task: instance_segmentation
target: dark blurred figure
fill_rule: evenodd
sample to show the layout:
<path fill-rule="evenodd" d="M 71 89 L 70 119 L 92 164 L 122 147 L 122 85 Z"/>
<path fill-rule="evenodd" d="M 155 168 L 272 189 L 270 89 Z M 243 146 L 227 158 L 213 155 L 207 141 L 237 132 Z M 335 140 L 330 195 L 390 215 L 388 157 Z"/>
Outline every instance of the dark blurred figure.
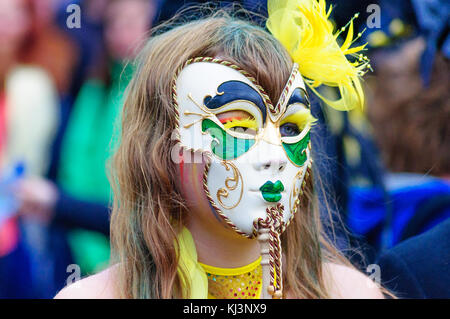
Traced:
<path fill-rule="evenodd" d="M 35 220 L 24 218 L 19 219 L 15 216 L 20 202 L 20 196 L 11 191 L 17 179 L 23 176 L 34 177 L 44 176 L 48 168 L 51 146 L 59 120 L 58 88 L 52 72 L 54 64 L 46 64 L 41 60 L 39 49 L 43 35 L 47 30 L 44 26 L 39 24 L 40 19 L 38 15 L 36 3 L 30 0 L 20 0 L 14 1 L 0 0 L 0 168 L 0 297 L 37 297 L 35 287 L 43 287 L 40 278 L 46 278 L 51 266 L 43 263 L 45 239 L 42 235 L 42 228 Z M 54 48 L 63 48 L 57 44 Z"/>
<path fill-rule="evenodd" d="M 450 183 L 448 177 L 450 173 L 450 103 L 449 89 L 450 71 L 449 63 L 450 53 L 450 37 L 449 32 L 450 18 L 450 2 L 441 0 L 423 1 L 384 0 L 379 2 L 383 13 L 379 29 L 367 30 L 365 38 L 369 41 L 369 45 L 374 73 L 367 75 L 368 115 L 377 147 L 381 152 L 381 156 L 387 172 L 379 171 L 383 183 L 376 187 L 361 186 L 352 188 L 350 193 L 348 222 L 352 230 L 364 237 L 378 251 L 390 248 L 408 238 L 424 232 L 450 217 Z"/>
<path fill-rule="evenodd" d="M 426 87 L 420 74 L 420 57 L 425 49 L 425 41 L 421 38 L 417 38 L 406 43 L 396 51 L 383 54 L 374 58 L 381 60 L 377 65 L 377 77 L 372 94 L 372 102 L 368 110 L 378 144 L 382 152 L 384 162 L 391 172 L 425 174 L 437 177 L 450 177 L 450 92 L 449 88 L 450 78 L 450 61 L 440 54 L 435 57 L 431 81 Z"/>
<path fill-rule="evenodd" d="M 425 49 L 425 41 L 421 38 L 416 38 L 406 42 L 395 51 L 377 53 L 372 60 L 376 63 L 376 78 L 369 79 L 369 96 L 370 100 L 368 111 L 377 145 L 381 151 L 382 157 L 389 173 L 384 176 L 384 182 L 389 195 L 387 201 L 380 189 L 355 189 L 351 208 L 353 212 L 351 224 L 353 229 L 365 234 L 376 247 L 388 248 L 412 236 L 422 233 L 450 217 L 450 125 L 450 93 L 448 85 L 450 78 L 450 61 L 440 53 L 435 56 L 429 84 L 425 85 L 420 72 L 420 58 Z M 383 243 L 383 235 L 388 236 Z"/>
<path fill-rule="evenodd" d="M 114 126 L 118 121 L 123 99 L 123 95 L 132 72 L 132 66 L 126 64 L 128 60 L 133 59 L 144 39 L 151 25 L 155 10 L 152 1 L 144 0 L 113 0 L 106 3 L 102 11 L 102 21 L 104 25 L 103 40 L 105 51 L 99 50 L 76 97 L 65 128 L 61 134 L 61 145 L 53 149 L 58 151 L 54 173 L 55 181 L 37 177 L 20 179 L 16 188 L 16 196 L 20 198 L 20 205 L 18 209 L 21 215 L 38 220 L 48 228 L 48 240 L 45 248 L 49 253 L 48 259 L 53 263 L 54 281 L 48 280 L 49 291 L 36 297 L 53 297 L 55 293 L 65 285 L 68 277 L 67 266 L 72 263 L 79 266 L 82 274 L 93 273 L 106 266 L 109 258 L 109 201 L 112 195 L 107 177 L 107 163 L 117 141 L 114 137 Z"/>
<path fill-rule="evenodd" d="M 75 70 L 75 66 L 79 52 L 74 44 L 55 23 L 56 12 L 57 8 L 56 5 L 57 1 L 51 0 L 30 0 L 33 17 L 30 21 L 34 34 L 34 39 L 29 41 L 29 49 L 25 56 L 25 62 L 35 63 L 45 68 L 50 74 L 55 82 L 59 93 L 63 96 L 69 92 L 72 79 L 72 75 Z"/>
<path fill-rule="evenodd" d="M 81 87 L 85 80 L 92 72 L 92 70 L 98 68 L 99 61 L 102 61 L 105 51 L 103 38 L 103 17 L 108 0 L 60 0 L 57 7 L 55 19 L 61 31 L 70 38 L 76 48 L 77 55 L 73 72 L 70 74 L 71 80 L 67 93 L 61 97 L 61 109 L 60 124 L 54 141 L 52 147 L 52 156 L 47 177 L 51 180 L 57 179 L 61 151 L 62 142 L 75 99 L 78 95 Z M 80 15 L 80 27 L 69 28 L 67 24 L 70 16 L 66 9 L 72 4 L 79 5 L 81 10 Z"/>
<path fill-rule="evenodd" d="M 383 286 L 394 292 L 397 297 L 402 298 L 407 298 L 424 299 L 433 298 L 446 299 L 450 298 L 450 218 L 443 222 L 433 228 L 422 234 L 411 238 L 401 243 L 392 249 L 382 254 L 377 263 L 380 267 L 381 273 L 381 279 Z"/>
<path fill-rule="evenodd" d="M 391 246 L 408 238 L 423 232 L 450 217 L 450 125 L 450 93 L 448 84 L 450 79 L 450 61 L 440 53 L 435 56 L 429 84 L 425 85 L 420 72 L 420 58 L 425 49 L 425 41 L 421 38 L 416 38 L 405 43 L 396 51 L 373 57 L 378 65 L 376 82 L 372 83 L 372 102 L 367 110 L 374 129 L 374 135 L 386 166 L 391 173 L 386 176 L 385 183 L 391 195 L 392 214 L 390 226 L 391 236 Z M 368 206 L 376 209 L 376 196 Z"/>
<path fill-rule="evenodd" d="M 57 180 L 62 189 L 60 199 L 56 204 L 55 220 L 72 228 L 80 227 L 109 234 L 109 211 L 108 204 L 112 196 L 107 175 L 107 162 L 112 154 L 117 140 L 114 135 L 114 127 L 118 120 L 123 100 L 123 94 L 133 72 L 131 64 L 126 64 L 138 51 L 150 27 L 154 12 L 153 2 L 145 0 L 115 0 L 108 3 L 104 12 L 104 42 L 106 51 L 82 86 L 76 99 L 62 143 Z M 70 233 L 70 240 L 76 263 L 79 264 L 83 273 L 92 273 L 105 266 L 109 258 L 109 240 L 96 233 L 77 230 Z M 74 197 L 79 201 L 74 206 Z M 101 205 L 96 207 L 92 204 Z"/>
<path fill-rule="evenodd" d="M 104 51 L 104 42 L 102 41 L 103 25 L 103 19 L 105 10 L 108 0 L 60 0 L 56 15 L 56 20 L 61 30 L 70 37 L 75 44 L 78 52 L 75 71 L 72 74 L 70 89 L 69 90 L 68 103 L 73 105 L 73 99 L 78 95 L 80 87 L 88 75 L 89 71 L 97 64 Z M 81 10 L 80 22 L 81 22 L 80 28 L 67 28 L 67 20 L 69 16 L 67 9 L 70 4 L 79 5 Z"/>
<path fill-rule="evenodd" d="M 263 17 L 267 17 L 267 0 L 224 0 L 220 1 L 200 0 L 156 0 L 160 8 L 157 12 L 155 22 L 157 24 L 168 20 L 174 16 L 178 11 L 183 11 L 186 17 L 186 9 L 194 7 L 195 9 L 193 15 L 200 18 L 202 10 L 209 12 L 209 9 L 213 10 L 216 8 L 231 8 L 238 9 L 242 8 L 249 11 L 250 14 L 255 13 L 256 15 L 252 17 L 253 22 L 258 22 L 263 26 L 265 22 Z M 198 8 L 202 8 L 199 12 Z"/>
<path fill-rule="evenodd" d="M 41 63 L 39 48 L 42 44 L 40 40 L 46 30 L 40 27 L 34 22 L 38 20 L 35 2 L 31 0 L 8 1 L 2 0 L 0 4 L 0 92 L 2 107 L 1 112 L 0 137 L 2 168 L 10 166 L 21 160 L 27 161 L 26 165 L 29 173 L 33 175 L 44 175 L 48 167 L 48 160 L 49 144 L 58 121 L 57 92 L 55 88 L 56 82 L 50 69 L 57 69 L 56 65 L 49 63 Z M 38 140 L 33 140 L 34 136 Z"/>

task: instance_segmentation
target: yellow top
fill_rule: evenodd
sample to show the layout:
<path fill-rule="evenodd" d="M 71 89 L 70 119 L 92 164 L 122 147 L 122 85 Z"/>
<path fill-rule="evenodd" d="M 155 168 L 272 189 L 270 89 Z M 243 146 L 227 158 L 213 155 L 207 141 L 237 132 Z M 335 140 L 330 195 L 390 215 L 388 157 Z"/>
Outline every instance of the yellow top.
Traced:
<path fill-rule="evenodd" d="M 205 271 L 208 279 L 208 299 L 259 299 L 261 290 L 262 280 L 261 256 L 257 260 L 248 265 L 237 268 L 223 268 L 215 267 L 199 263 Z"/>
<path fill-rule="evenodd" d="M 181 277 L 183 287 L 190 287 L 189 291 L 183 291 L 184 298 L 203 299 L 259 299 L 262 285 L 262 276 L 261 257 L 250 264 L 239 268 L 222 268 L 206 265 L 198 262 L 195 244 L 191 234 L 187 228 L 183 228 L 178 236 L 179 248 L 179 272 L 187 275 Z"/>

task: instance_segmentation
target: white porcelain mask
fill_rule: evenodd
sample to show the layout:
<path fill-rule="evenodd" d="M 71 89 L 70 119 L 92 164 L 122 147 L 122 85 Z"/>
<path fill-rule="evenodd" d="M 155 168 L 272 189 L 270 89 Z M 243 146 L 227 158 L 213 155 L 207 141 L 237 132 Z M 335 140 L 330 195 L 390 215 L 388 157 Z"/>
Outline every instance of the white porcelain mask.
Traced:
<path fill-rule="evenodd" d="M 288 225 L 297 209 L 304 180 L 311 164 L 310 151 L 310 128 L 313 121 L 309 108 L 309 103 L 303 80 L 295 65 L 280 99 L 277 104 L 272 104 L 264 89 L 245 71 L 226 61 L 210 58 L 197 58 L 188 61 L 177 75 L 173 89 L 175 105 L 179 116 L 178 129 L 178 138 L 182 147 L 188 150 L 200 151 L 208 155 L 210 161 L 205 170 L 204 188 L 213 208 L 212 213 L 218 215 L 239 234 L 248 237 L 254 237 L 254 220 L 260 218 L 266 218 L 266 209 L 280 204 L 284 205 L 283 220 Z"/>

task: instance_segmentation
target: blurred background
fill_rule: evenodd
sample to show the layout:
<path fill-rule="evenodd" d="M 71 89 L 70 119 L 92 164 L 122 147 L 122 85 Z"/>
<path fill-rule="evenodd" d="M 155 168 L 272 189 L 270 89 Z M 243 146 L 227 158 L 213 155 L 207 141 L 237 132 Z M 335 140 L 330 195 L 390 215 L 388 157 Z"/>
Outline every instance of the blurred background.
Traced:
<path fill-rule="evenodd" d="M 117 143 L 117 133 L 114 129 L 123 101 L 123 94 L 134 70 L 131 62 L 153 27 L 169 19 L 180 9 L 207 1 L 141 0 L 0 0 L 0 298 L 51 298 L 68 283 L 69 276 L 74 273 L 73 264 L 78 265 L 82 277 L 107 267 L 109 260 L 109 221 L 111 190 L 108 182 L 106 164 Z M 430 0 L 337 0 L 326 2 L 334 4 L 333 21 L 339 26 L 345 26 L 356 11 L 360 13 L 354 24 L 362 35 L 360 42 L 367 42 L 373 71 L 365 76 L 367 107 L 347 113 L 336 112 L 315 102 L 312 111 L 319 120 L 313 140 L 317 163 L 324 187 L 319 188 L 319 198 L 333 198 L 322 210 L 331 209 L 345 226 L 337 230 L 336 243 L 344 251 L 353 244 L 360 247 L 360 254 L 348 256 L 363 270 L 386 251 L 447 221 L 450 215 L 450 128 L 449 63 L 450 49 L 448 1 Z M 261 24 L 266 14 L 266 0 L 214 1 L 213 7 L 237 5 L 256 13 L 252 20 Z M 449 253 L 441 257 L 450 264 Z M 447 226 L 444 241 L 450 239 Z"/>

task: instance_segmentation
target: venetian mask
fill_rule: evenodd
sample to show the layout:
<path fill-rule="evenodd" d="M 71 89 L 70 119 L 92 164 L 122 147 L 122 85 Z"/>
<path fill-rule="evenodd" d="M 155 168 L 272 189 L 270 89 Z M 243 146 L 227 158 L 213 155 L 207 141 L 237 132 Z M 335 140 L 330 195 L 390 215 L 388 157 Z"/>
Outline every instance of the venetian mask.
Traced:
<path fill-rule="evenodd" d="M 287 226 L 297 210 L 305 177 L 311 164 L 310 147 L 310 129 L 314 119 L 311 115 L 305 85 L 296 64 L 278 102 L 272 103 L 262 87 L 244 70 L 224 60 L 209 58 L 197 58 L 188 61 L 176 76 L 173 89 L 175 106 L 178 114 L 177 138 L 184 149 L 206 154 L 209 159 L 204 175 L 204 189 L 212 207 L 212 213 L 218 215 L 239 234 L 248 237 L 254 236 L 254 221 L 260 218 L 265 219 L 268 208 L 281 204 L 284 208 L 282 219 Z"/>

